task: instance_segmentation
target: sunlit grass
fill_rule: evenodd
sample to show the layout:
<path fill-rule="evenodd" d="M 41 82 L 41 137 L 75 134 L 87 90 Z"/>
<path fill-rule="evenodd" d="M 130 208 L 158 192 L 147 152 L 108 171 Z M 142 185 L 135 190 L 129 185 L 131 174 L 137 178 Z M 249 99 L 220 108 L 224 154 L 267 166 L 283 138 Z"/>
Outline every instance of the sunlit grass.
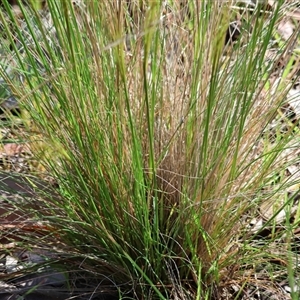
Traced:
<path fill-rule="evenodd" d="M 32 120 L 29 127 L 42 141 L 31 141 L 43 165 L 58 182 L 60 197 L 44 203 L 39 209 L 42 215 L 44 208 L 48 213 L 42 217 L 56 228 L 63 246 L 61 250 L 74 255 L 80 263 L 83 257 L 87 257 L 86 269 L 109 277 L 124 295 L 141 299 L 220 299 L 220 289 L 232 280 L 248 281 L 241 275 L 245 272 L 255 272 L 257 262 L 263 265 L 270 260 L 267 244 L 259 250 L 252 246 L 252 239 L 245 230 L 244 215 L 254 216 L 261 203 L 278 194 L 291 183 L 282 183 L 281 188 L 263 193 L 264 188 L 270 186 L 274 177 L 286 164 L 279 157 L 295 137 L 289 134 L 275 144 L 263 140 L 267 126 L 275 117 L 291 85 L 285 74 L 275 93 L 270 91 L 271 72 L 280 57 L 280 53 L 266 63 L 266 57 L 278 21 L 283 15 L 281 0 L 272 12 L 260 17 L 258 9 L 249 19 L 252 29 L 237 42 L 235 49 L 224 48 L 227 25 L 231 18 L 232 11 L 229 3 L 189 1 L 187 5 L 180 7 L 176 1 L 164 5 L 158 2 L 136 2 L 88 1 L 84 8 L 75 7 L 66 1 L 48 1 L 55 31 L 47 31 L 38 14 L 21 7 L 29 34 L 27 39 L 17 25 L 14 32 L 21 44 L 13 46 L 18 70 L 24 76 L 26 85 L 13 84 L 12 88 Z M 1 12 L 1 20 L 11 41 L 10 29 Z M 281 53 L 291 45 L 291 40 L 282 45 Z M 8 17 L 15 22 L 13 14 Z"/>

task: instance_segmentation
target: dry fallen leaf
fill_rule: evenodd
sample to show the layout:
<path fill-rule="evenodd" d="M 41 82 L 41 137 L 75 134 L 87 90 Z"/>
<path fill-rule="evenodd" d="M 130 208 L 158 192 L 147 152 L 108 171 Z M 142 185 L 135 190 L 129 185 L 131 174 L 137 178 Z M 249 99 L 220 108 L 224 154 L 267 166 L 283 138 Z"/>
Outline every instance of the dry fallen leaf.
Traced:
<path fill-rule="evenodd" d="M 1 151 L 4 155 L 8 156 L 12 156 L 17 155 L 23 153 L 31 153 L 30 148 L 28 144 L 22 144 L 12 143 L 8 143 L 3 145 Z"/>
<path fill-rule="evenodd" d="M 289 20 L 284 20 L 280 22 L 277 29 L 278 29 L 278 32 L 284 40 L 288 40 L 292 35 L 295 29 L 295 27 L 293 23 Z"/>

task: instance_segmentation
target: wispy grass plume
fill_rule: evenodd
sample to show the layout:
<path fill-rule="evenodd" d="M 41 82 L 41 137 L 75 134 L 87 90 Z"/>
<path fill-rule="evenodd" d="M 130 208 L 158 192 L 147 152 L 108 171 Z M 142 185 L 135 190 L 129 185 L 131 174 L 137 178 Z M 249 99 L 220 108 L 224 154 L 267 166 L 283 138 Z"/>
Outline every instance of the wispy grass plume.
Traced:
<path fill-rule="evenodd" d="M 1 21 L 11 43 L 18 71 L 25 79 L 24 84 L 12 84 L 13 91 L 30 117 L 28 129 L 32 146 L 43 165 L 59 184 L 59 196 L 44 202 L 39 209 L 41 214 L 55 228 L 62 246 L 60 250 L 72 255 L 80 261 L 86 257 L 85 268 L 109 278 L 124 296 L 140 299 L 221 299 L 221 290 L 229 281 L 242 279 L 240 270 L 246 270 L 257 258 L 257 253 L 249 251 L 251 238 L 242 238 L 247 224 L 245 216 L 254 216 L 261 203 L 281 190 L 264 193 L 278 171 L 284 168 L 284 162 L 279 158 L 295 136 L 287 135 L 274 144 L 266 137 L 269 124 L 275 119 L 292 83 L 285 79 L 275 87 L 270 84 L 276 65 L 283 54 L 290 55 L 296 36 L 292 36 L 272 59 L 267 60 L 272 39 L 278 22 L 283 15 L 284 2 L 280 0 L 268 13 L 259 4 L 252 14 L 244 15 L 245 29 L 234 45 L 226 42 L 228 26 L 235 12 L 231 1 L 86 1 L 56 1 L 48 0 L 49 16 L 42 18 L 37 10 L 26 8 L 20 3 L 23 19 L 18 23 L 6 3 L 7 14 L 1 13 Z M 260 261 L 270 260 L 267 250 L 263 250 Z M 282 190 L 290 183 L 282 183 Z M 14 25 L 13 31 L 8 22 Z"/>

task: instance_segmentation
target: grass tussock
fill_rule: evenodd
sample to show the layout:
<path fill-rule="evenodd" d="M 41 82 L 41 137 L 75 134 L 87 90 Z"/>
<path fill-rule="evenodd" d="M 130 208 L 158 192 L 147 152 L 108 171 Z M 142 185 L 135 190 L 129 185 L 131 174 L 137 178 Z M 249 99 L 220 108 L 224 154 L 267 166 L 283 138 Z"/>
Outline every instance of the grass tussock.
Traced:
<path fill-rule="evenodd" d="M 257 262 L 262 265 L 270 261 L 270 248 L 267 243 L 259 252 L 251 243 L 253 238 L 245 228 L 249 225 L 245 218 L 254 217 L 261 204 L 280 193 L 292 183 L 287 180 L 274 186 L 274 177 L 288 166 L 283 151 L 295 147 L 297 136 L 292 129 L 274 142 L 270 142 L 268 126 L 278 118 L 278 113 L 292 84 L 292 67 L 288 63 L 284 75 L 274 83 L 273 76 L 283 58 L 288 62 L 292 57 L 297 36 L 293 35 L 269 58 L 273 49 L 272 42 L 278 24 L 288 6 L 281 0 L 269 12 L 259 5 L 251 12 L 245 9 L 240 13 L 230 1 L 168 1 L 161 3 L 157 1 L 80 1 L 75 5 L 68 1 L 48 1 L 48 6 L 52 18 L 42 19 L 38 12 L 21 6 L 23 21 L 19 24 L 12 14 L 1 13 L 1 21 L 12 44 L 15 67 L 25 80 L 21 84 L 13 81 L 11 88 L 30 118 L 27 122 L 31 142 L 43 165 L 59 184 L 58 196 L 41 204 L 39 210 L 56 231 L 56 238 L 60 240 L 61 250 L 84 262 L 84 267 L 98 276 L 106 276 L 122 294 L 140 299 L 221 299 L 223 289 L 234 282 L 252 283 Z M 226 43 L 228 25 L 236 14 L 241 14 L 244 27 L 236 43 Z M 288 249 L 282 249 L 281 261 L 288 260 Z"/>

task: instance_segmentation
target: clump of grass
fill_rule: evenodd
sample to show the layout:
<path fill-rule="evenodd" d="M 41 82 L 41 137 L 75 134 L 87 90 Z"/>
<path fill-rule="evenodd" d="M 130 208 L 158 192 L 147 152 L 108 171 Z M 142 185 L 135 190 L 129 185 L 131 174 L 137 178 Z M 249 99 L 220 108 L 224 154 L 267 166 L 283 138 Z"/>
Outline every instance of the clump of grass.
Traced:
<path fill-rule="evenodd" d="M 42 142 L 33 141 L 42 163 L 59 184 L 59 197 L 44 203 L 40 208 L 43 218 L 56 228 L 62 249 L 79 260 L 86 259 L 85 268 L 110 280 L 124 297 L 143 299 L 220 299 L 224 287 L 237 280 L 252 281 L 242 276 L 256 271 L 252 268 L 258 260 L 262 265 L 271 259 L 266 245 L 259 254 L 251 245 L 251 237 L 245 231 L 244 215 L 254 216 L 258 206 L 291 183 L 282 183 L 281 188 L 267 193 L 261 192 L 272 183 L 275 175 L 286 166 L 280 156 L 296 137 L 291 134 L 272 144 L 266 137 L 266 128 L 276 116 L 292 83 L 286 81 L 278 82 L 271 92 L 270 81 L 278 60 L 292 48 L 294 35 L 270 61 L 265 60 L 278 22 L 283 14 L 284 2 L 279 0 L 273 11 L 264 14 L 259 7 L 245 19 L 250 30 L 244 32 L 233 48 L 224 44 L 228 26 L 233 12 L 230 3 L 191 1 L 184 5 L 178 3 L 140 2 L 86 1 L 74 6 L 66 1 L 47 1 L 54 27 L 48 28 L 35 10 L 29 12 L 20 4 L 29 37 L 16 25 L 15 32 L 19 45 L 12 43 L 18 69 L 26 79 L 27 86 L 14 84 L 12 88 L 21 101 L 32 120 L 31 128 L 42 137 Z M 12 34 L 1 12 L 1 19 L 12 42 Z M 9 14 L 10 19 L 16 24 L 13 15 Z M 43 210 L 47 209 L 47 216 L 43 215 Z"/>

